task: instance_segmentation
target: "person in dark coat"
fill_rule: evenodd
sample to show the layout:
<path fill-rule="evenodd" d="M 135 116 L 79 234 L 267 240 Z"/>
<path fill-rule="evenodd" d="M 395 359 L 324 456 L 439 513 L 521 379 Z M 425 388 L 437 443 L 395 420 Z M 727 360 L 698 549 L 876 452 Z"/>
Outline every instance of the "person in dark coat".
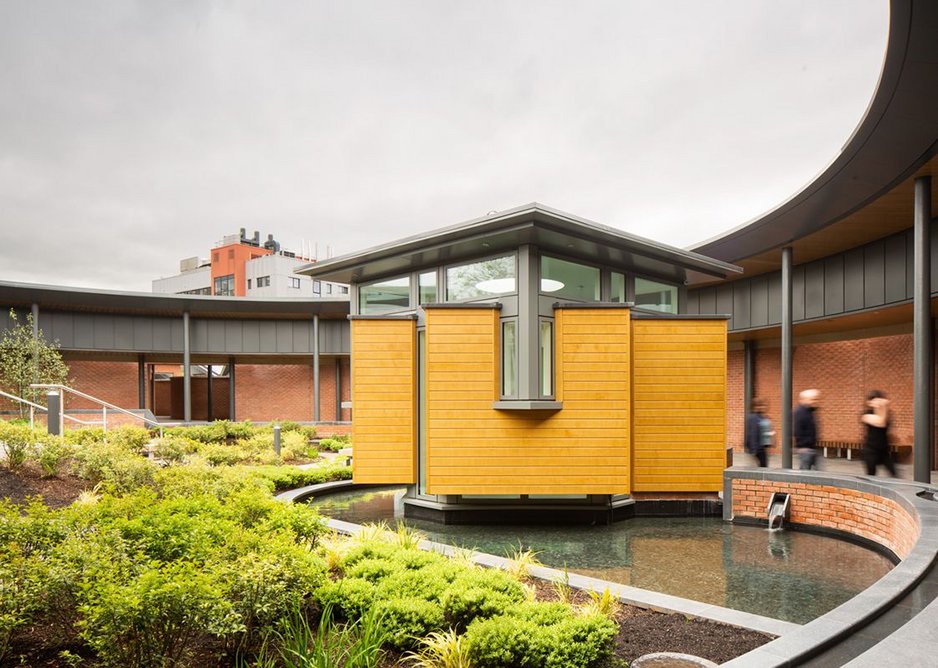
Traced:
<path fill-rule="evenodd" d="M 751 411 L 746 417 L 744 442 L 745 450 L 756 458 L 759 467 L 767 467 L 767 448 L 771 445 L 774 432 L 770 421 L 765 415 L 766 403 L 762 400 L 757 398 L 752 400 Z"/>
<path fill-rule="evenodd" d="M 799 404 L 794 411 L 793 420 L 793 435 L 799 459 L 799 469 L 808 470 L 812 468 L 819 470 L 819 464 L 817 444 L 818 440 L 818 426 L 815 414 L 819 404 L 820 392 L 815 389 L 809 389 L 801 392 L 799 396 Z"/>
<path fill-rule="evenodd" d="M 896 477 L 896 471 L 889 448 L 889 431 L 890 422 L 889 401 L 881 391 L 873 390 L 867 395 L 865 412 L 860 417 L 865 429 L 863 449 L 863 455 L 868 475 L 876 475 L 877 468 L 880 464 L 884 466 L 892 477 Z"/>

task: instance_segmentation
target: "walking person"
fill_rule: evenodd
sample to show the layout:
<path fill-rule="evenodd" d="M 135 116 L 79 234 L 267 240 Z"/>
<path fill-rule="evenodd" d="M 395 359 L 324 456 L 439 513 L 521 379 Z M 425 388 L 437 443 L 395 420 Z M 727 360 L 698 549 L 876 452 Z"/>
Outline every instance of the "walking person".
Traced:
<path fill-rule="evenodd" d="M 881 463 L 892 477 L 896 477 L 896 471 L 889 448 L 889 433 L 890 419 L 889 402 L 884 393 L 878 390 L 873 390 L 867 396 L 865 410 L 860 419 L 865 428 L 865 433 L 863 447 L 863 456 L 866 466 L 867 475 L 876 475 L 877 468 Z"/>
<path fill-rule="evenodd" d="M 759 467 L 767 467 L 767 447 L 771 446 L 774 433 L 770 420 L 765 416 L 766 404 L 762 399 L 756 398 L 752 400 L 751 411 L 746 417 L 744 443 L 745 450 L 756 458 Z"/>
<path fill-rule="evenodd" d="M 799 459 L 799 466 L 801 470 L 819 469 L 819 463 L 817 446 L 818 440 L 818 427 L 816 413 L 819 404 L 820 392 L 815 389 L 806 389 L 799 394 L 799 403 L 794 412 L 793 419 L 793 435 Z"/>

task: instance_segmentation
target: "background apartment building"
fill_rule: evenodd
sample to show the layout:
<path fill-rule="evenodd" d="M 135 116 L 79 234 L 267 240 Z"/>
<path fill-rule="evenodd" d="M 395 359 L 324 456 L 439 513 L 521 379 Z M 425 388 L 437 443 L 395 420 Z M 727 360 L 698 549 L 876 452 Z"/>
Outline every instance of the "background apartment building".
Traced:
<path fill-rule="evenodd" d="M 295 274 L 295 269 L 316 261 L 313 253 L 283 250 L 271 233 L 262 244 L 259 231 L 255 231 L 253 237 L 247 237 L 245 228 L 236 235 L 227 235 L 212 248 L 209 258 L 191 257 L 180 260 L 180 273 L 152 281 L 153 293 L 273 298 L 348 299 L 348 286 Z"/>

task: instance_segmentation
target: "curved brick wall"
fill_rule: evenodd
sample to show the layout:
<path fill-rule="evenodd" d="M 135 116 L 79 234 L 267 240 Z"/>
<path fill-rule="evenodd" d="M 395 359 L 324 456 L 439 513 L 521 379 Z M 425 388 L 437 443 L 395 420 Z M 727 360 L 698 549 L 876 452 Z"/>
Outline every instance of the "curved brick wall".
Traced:
<path fill-rule="evenodd" d="M 790 513 L 787 522 L 846 532 L 882 545 L 902 559 L 908 556 L 919 537 L 920 525 L 916 512 L 891 498 L 869 491 L 825 484 L 813 484 L 809 482 L 785 482 L 766 479 L 734 478 L 732 482 L 732 519 L 749 518 L 767 522 L 767 507 L 772 494 L 778 492 L 790 494 Z"/>

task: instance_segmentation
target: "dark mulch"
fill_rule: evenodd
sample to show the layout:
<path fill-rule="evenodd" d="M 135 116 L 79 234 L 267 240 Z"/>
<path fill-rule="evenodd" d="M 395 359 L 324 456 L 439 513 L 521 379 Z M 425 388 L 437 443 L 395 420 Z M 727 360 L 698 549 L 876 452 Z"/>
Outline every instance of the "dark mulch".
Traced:
<path fill-rule="evenodd" d="M 0 468 L 0 499 L 8 499 L 18 505 L 25 505 L 31 497 L 41 496 L 44 503 L 49 507 L 58 508 L 67 506 L 77 499 L 81 492 L 91 487 L 87 481 L 65 473 L 49 478 L 42 477 L 40 469 L 29 462 L 13 472 L 5 468 Z"/>
<path fill-rule="evenodd" d="M 622 605 L 616 618 L 621 628 L 615 642 L 615 656 L 606 664 L 610 668 L 618 668 L 644 654 L 663 651 L 684 653 L 702 657 L 718 663 L 726 662 L 770 641 L 771 637 L 756 632 L 675 614 L 668 614 Z M 0 468 L 0 499 L 6 498 L 22 506 L 32 497 L 41 496 L 46 504 L 53 507 L 64 507 L 74 501 L 88 486 L 87 482 L 66 474 L 51 478 L 42 478 L 39 469 L 26 465 L 14 473 Z M 66 650 L 83 657 L 82 665 L 90 668 L 98 664 L 87 647 L 68 645 L 50 646 L 50 628 L 35 627 L 18 635 L 6 659 L 0 662 L 0 667 L 28 665 L 52 668 L 64 668 L 70 664 L 59 656 L 59 652 Z M 200 648 L 198 665 L 205 667 L 232 665 L 231 660 L 220 661 L 212 656 L 218 649 L 208 646 Z M 559 599 L 553 584 L 534 580 L 537 600 L 551 601 Z M 590 600 L 586 592 L 574 591 L 570 600 L 579 604 Z M 390 654 L 385 666 L 399 665 L 400 654 Z"/>
<path fill-rule="evenodd" d="M 746 653 L 770 641 L 771 637 L 757 632 L 709 621 L 686 617 L 680 614 L 667 614 L 622 604 L 616 617 L 620 629 L 615 641 L 614 659 L 609 662 L 610 666 L 622 665 L 646 654 L 658 652 L 677 652 L 705 658 L 719 664 Z M 537 599 L 547 601 L 558 600 L 559 596 L 552 584 L 542 581 L 533 581 L 537 591 Z M 589 593 L 582 591 L 574 591 L 571 600 L 575 605 L 589 602 Z"/>

